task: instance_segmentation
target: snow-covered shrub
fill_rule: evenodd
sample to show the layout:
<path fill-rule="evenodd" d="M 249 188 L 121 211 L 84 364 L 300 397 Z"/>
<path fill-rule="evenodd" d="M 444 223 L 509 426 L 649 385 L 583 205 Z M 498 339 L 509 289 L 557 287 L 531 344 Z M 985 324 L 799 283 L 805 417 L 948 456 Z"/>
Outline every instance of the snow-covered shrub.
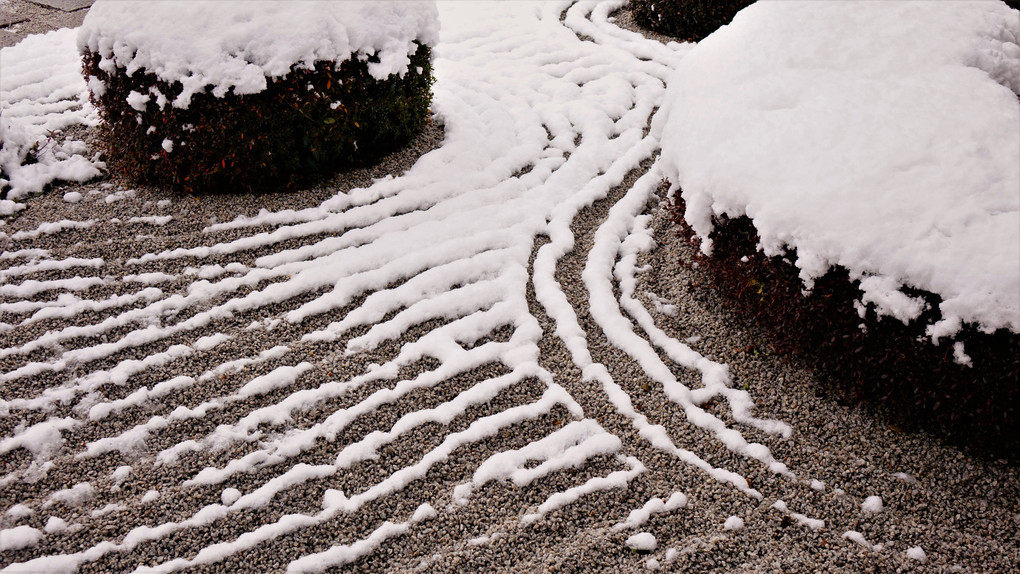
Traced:
<path fill-rule="evenodd" d="M 717 291 L 731 301 L 739 314 L 768 333 L 772 352 L 797 355 L 808 362 L 836 393 L 851 402 L 864 402 L 879 407 L 896 424 L 907 430 L 926 429 L 954 442 L 1013 459 L 1020 457 L 1020 348 L 1020 335 L 1001 328 L 991 335 L 970 324 L 952 341 L 936 346 L 926 337 L 924 326 L 932 318 L 942 299 L 931 293 L 910 289 L 908 295 L 927 301 L 927 308 L 917 321 L 906 324 L 892 317 L 878 315 L 873 307 L 860 316 L 860 280 L 852 280 L 846 269 L 838 266 L 816 279 L 811 293 L 805 292 L 799 269 L 793 263 L 797 251 L 770 257 L 758 249 L 759 238 L 751 219 L 745 216 L 732 219 L 721 216 L 713 219 L 713 255 L 699 254 L 698 268 L 707 274 Z M 686 206 L 679 190 L 674 196 L 673 215 L 682 235 L 690 242 L 700 241 L 684 217 Z"/>
<path fill-rule="evenodd" d="M 699 41 L 732 20 L 735 14 L 756 0 L 632 0 L 630 6 L 638 23 L 650 30 L 684 40 Z"/>
<path fill-rule="evenodd" d="M 431 48 L 439 40 L 435 2 L 139 2 L 100 0 L 92 6 L 78 37 L 84 68 L 94 102 L 103 115 L 109 169 L 146 183 L 162 184 L 190 191 L 254 191 L 289 189 L 372 160 L 407 143 L 429 120 L 432 81 Z"/>
<path fill-rule="evenodd" d="M 831 375 L 848 381 L 853 392 L 883 401 L 897 399 L 896 410 L 964 430 L 972 423 L 980 436 L 1002 435 L 1001 447 L 1016 450 L 1020 440 L 1017 424 L 1020 327 L 1020 107 L 1020 15 L 998 0 L 959 2 L 824 2 L 790 0 L 756 3 L 691 50 L 679 64 L 651 130 L 661 136 L 663 172 L 684 202 L 683 219 L 698 237 L 721 282 L 796 347 L 820 356 Z"/>

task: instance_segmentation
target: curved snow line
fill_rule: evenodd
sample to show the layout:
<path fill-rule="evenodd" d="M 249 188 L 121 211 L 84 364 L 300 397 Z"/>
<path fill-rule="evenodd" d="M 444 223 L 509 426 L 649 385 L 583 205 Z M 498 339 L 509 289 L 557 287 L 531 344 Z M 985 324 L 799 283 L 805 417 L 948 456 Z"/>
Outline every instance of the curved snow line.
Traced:
<path fill-rule="evenodd" d="M 633 228 L 634 218 L 644 210 L 661 177 L 657 163 L 651 170 L 640 177 L 626 195 L 610 209 L 608 217 L 595 233 L 594 244 L 582 275 L 590 296 L 590 312 L 609 341 L 632 357 L 649 377 L 661 384 L 666 395 L 683 408 L 688 420 L 696 426 L 713 433 L 727 448 L 744 456 L 757 459 L 774 472 L 793 477 L 784 464 L 775 460 L 766 446 L 756 443 L 748 443 L 738 431 L 727 427 L 725 422 L 704 410 L 695 403 L 690 389 L 678 381 L 667 365 L 663 363 L 651 345 L 634 332 L 634 325 L 621 313 L 614 294 L 611 280 L 612 272 L 624 240 Z M 679 342 L 667 343 L 665 333 L 653 331 L 653 338 L 675 352 L 671 356 L 682 365 L 700 371 L 706 387 L 723 394 L 721 390 L 731 385 L 727 367 L 708 360 Z M 746 414 L 749 405 L 740 404 L 741 414 Z M 745 397 L 733 395 L 733 402 Z"/>

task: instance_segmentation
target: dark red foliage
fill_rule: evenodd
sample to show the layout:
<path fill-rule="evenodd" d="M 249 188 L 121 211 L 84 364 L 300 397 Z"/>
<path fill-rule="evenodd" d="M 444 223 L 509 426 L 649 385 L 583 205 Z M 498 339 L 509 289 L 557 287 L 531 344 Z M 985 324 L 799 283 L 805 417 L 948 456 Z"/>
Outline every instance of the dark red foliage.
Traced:
<path fill-rule="evenodd" d="M 852 401 L 880 405 L 892 423 L 908 430 L 925 429 L 956 444 L 1017 462 L 1020 451 L 1020 335 L 1002 329 L 989 335 L 967 326 L 955 340 L 962 341 L 974 367 L 956 364 L 951 342 L 936 345 L 924 337 L 924 325 L 938 319 L 939 296 L 924 291 L 908 290 L 907 295 L 924 298 L 930 308 L 908 326 L 892 317 L 879 317 L 870 308 L 862 320 L 853 303 L 860 298 L 859 281 L 851 281 L 846 269 L 838 267 L 817 280 L 811 293 L 805 295 L 793 251 L 785 257 L 767 257 L 757 249 L 759 240 L 752 222 L 748 217 L 715 220 L 712 257 L 700 256 L 699 265 L 719 291 L 734 304 L 739 313 L 768 332 L 780 350 L 791 352 L 807 360 L 836 391 Z M 678 190 L 672 208 L 680 233 L 689 241 L 694 234 L 683 218 L 685 206 Z"/>
<path fill-rule="evenodd" d="M 99 54 L 83 55 L 84 74 L 100 79 L 107 87 L 101 96 L 92 99 L 104 118 L 103 131 L 109 169 L 142 183 L 164 185 L 190 192 L 236 192 L 289 190 L 351 167 L 366 164 L 408 143 L 428 121 L 432 79 L 429 47 L 420 45 L 405 75 L 376 81 L 367 71 L 372 59 L 352 59 L 341 63 L 319 62 L 312 70 L 294 69 L 287 76 L 271 80 L 266 90 L 255 94 L 215 96 L 208 92 L 196 94 L 186 109 L 174 108 L 169 102 L 161 109 L 153 96 L 141 112 L 127 104 L 129 93 L 150 94 L 154 89 L 171 101 L 184 90 L 180 83 L 171 84 L 141 70 L 129 76 L 121 68 L 110 74 L 99 68 Z M 169 153 L 162 146 L 165 139 L 174 143 Z"/>

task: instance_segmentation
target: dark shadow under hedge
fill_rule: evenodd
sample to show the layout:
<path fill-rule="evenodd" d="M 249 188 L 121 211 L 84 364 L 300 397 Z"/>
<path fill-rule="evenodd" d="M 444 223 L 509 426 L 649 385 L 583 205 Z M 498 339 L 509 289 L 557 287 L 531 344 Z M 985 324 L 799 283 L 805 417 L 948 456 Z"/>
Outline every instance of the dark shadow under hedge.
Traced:
<path fill-rule="evenodd" d="M 728 24 L 739 11 L 753 3 L 756 0 L 631 0 L 630 7 L 636 20 L 639 24 L 652 31 L 682 40 L 698 42 L 722 26 Z"/>
<path fill-rule="evenodd" d="M 853 403 L 868 403 L 878 406 L 891 423 L 911 431 L 924 429 L 951 442 L 988 455 L 1020 461 L 1020 335 L 1003 330 L 988 335 L 968 326 L 959 335 L 974 367 L 955 363 L 952 342 L 935 345 L 924 337 L 924 326 L 936 317 L 940 298 L 932 293 L 912 290 L 906 294 L 925 298 L 929 307 L 920 318 L 907 326 L 893 317 L 880 317 L 870 308 L 862 320 L 853 303 L 860 298 L 859 281 L 851 281 L 847 269 L 835 268 L 817 280 L 811 294 L 805 296 L 793 252 L 784 257 L 767 257 L 757 249 L 759 238 L 749 217 L 715 220 L 713 256 L 699 258 L 699 267 L 707 273 L 712 283 L 749 321 L 767 330 L 779 352 L 791 352 L 807 360 L 836 393 Z M 674 220 L 679 226 L 679 233 L 689 241 L 695 236 L 683 217 L 685 206 L 678 189 L 672 207 Z"/>
<path fill-rule="evenodd" d="M 404 76 L 391 75 L 387 80 L 377 80 L 368 73 L 368 64 L 375 60 L 353 58 L 336 66 L 336 62 L 319 62 L 312 70 L 294 69 L 285 77 L 270 80 L 267 88 L 258 94 L 238 95 L 231 92 L 220 99 L 207 92 L 194 95 L 187 109 L 156 105 L 158 93 L 171 102 L 182 92 L 182 84 L 163 81 L 141 70 L 129 77 L 121 68 L 111 75 L 99 68 L 99 54 L 83 55 L 83 72 L 104 82 L 106 91 L 92 99 L 104 118 L 103 135 L 109 169 L 141 183 L 163 185 L 189 192 L 257 192 L 295 189 L 348 168 L 365 165 L 407 144 L 429 122 L 432 76 L 430 49 L 420 44 Z M 151 96 L 143 112 L 131 107 L 127 102 L 130 92 Z M 163 148 L 164 140 L 173 142 L 170 152 Z"/>

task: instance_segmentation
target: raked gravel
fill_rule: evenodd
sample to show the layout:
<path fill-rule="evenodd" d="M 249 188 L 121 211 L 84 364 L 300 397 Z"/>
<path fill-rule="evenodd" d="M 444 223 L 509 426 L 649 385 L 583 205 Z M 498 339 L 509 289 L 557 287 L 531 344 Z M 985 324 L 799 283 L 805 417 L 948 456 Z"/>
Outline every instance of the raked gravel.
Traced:
<path fill-rule="evenodd" d="M 900 433 L 873 414 L 840 404 L 795 358 L 771 354 L 767 336 L 728 309 L 693 262 L 693 247 L 678 236 L 663 205 L 649 204 L 657 248 L 642 256 L 637 293 L 660 327 L 709 358 L 728 364 L 735 384 L 754 397 L 757 416 L 785 421 L 794 429 L 788 440 L 736 424 L 749 441 L 762 442 L 797 475 L 797 481 L 781 477 L 730 451 L 693 425 L 631 358 L 612 345 L 588 312 L 588 296 L 581 276 L 595 231 L 640 173 L 636 170 L 605 199 L 581 211 L 571 225 L 577 244 L 558 264 L 556 277 L 578 316 L 594 360 L 605 365 L 642 414 L 664 426 L 677 445 L 697 452 L 708 462 L 740 473 L 764 496 L 758 501 L 650 446 L 594 383 L 585 382 L 530 288 L 527 303 L 543 329 L 540 360 L 592 418 L 624 443 L 620 454 L 638 458 L 648 468 L 626 486 L 589 494 L 525 527 L 518 520 L 555 493 L 628 467 L 619 458 L 603 455 L 525 486 L 491 482 L 478 489 L 467 506 L 453 506 L 451 491 L 493 453 L 523 446 L 562 426 L 571 416 L 561 407 L 459 450 L 402 490 L 332 519 L 190 571 L 280 571 L 299 556 L 370 536 L 384 521 L 407 522 L 421 503 L 431 502 L 439 514 L 382 543 L 345 570 L 355 572 L 746 572 L 1020 572 L 1020 471 L 1002 462 L 976 458 L 924 435 Z M 303 300 L 244 314 L 150 348 L 140 347 L 99 362 L 25 380 L 24 389 L 4 387 L 4 400 L 31 396 L 73 377 L 219 332 L 235 337 L 210 351 L 146 371 L 127 388 L 103 387 L 109 399 L 181 374 L 196 376 L 234 358 L 255 356 L 280 344 L 290 347 L 289 354 L 218 376 L 173 396 L 175 404 L 154 401 L 68 432 L 69 453 L 57 455 L 45 478 L 0 484 L 0 507 L 23 503 L 35 510 L 30 516 L 0 515 L 0 526 L 28 525 L 43 530 L 52 514 L 75 526 L 34 546 L 0 553 L 0 567 L 48 554 L 76 552 L 123 536 L 137 526 L 183 520 L 204 506 L 220 502 L 232 487 L 243 493 L 279 474 L 275 466 L 238 474 L 215 487 L 183 483 L 207 465 L 219 467 L 259 445 L 245 441 L 222 450 L 183 453 L 175 464 L 151 465 L 153 455 L 185 436 L 202 436 L 302 387 L 364 371 L 436 325 L 421 324 L 372 352 L 345 357 L 343 347 L 362 328 L 330 344 L 300 341 L 302 333 L 325 326 L 333 317 L 313 317 L 297 326 L 283 321 L 274 329 L 245 329 L 254 321 L 274 321 Z M 442 144 L 443 128 L 433 125 L 406 150 L 299 194 L 188 196 L 113 180 L 57 187 L 29 201 L 29 208 L 6 221 L 2 249 L 51 249 L 53 259 L 103 257 L 102 270 L 85 267 L 34 275 L 35 279 L 109 275 L 117 280 L 87 292 L 91 299 L 137 290 L 122 277 L 142 273 L 184 274 L 191 259 L 128 266 L 128 259 L 176 247 L 227 241 L 268 228 L 202 233 L 208 225 L 256 213 L 315 206 L 337 193 L 407 169 L 421 154 Z M 85 563 L 81 572 L 117 572 L 188 556 L 296 512 L 315 515 L 327 487 L 358 493 L 415 461 L 444 438 L 478 418 L 539 399 L 545 384 L 526 380 L 445 425 L 431 423 L 414 428 L 366 460 L 329 479 L 313 479 L 261 506 Z M 299 356 L 312 367 L 288 387 L 226 405 L 194 423 L 170 425 L 137 452 L 76 459 L 83 444 L 120 433 L 183 404 L 194 405 L 233 393 L 251 378 L 294 363 Z M 501 364 L 490 363 L 380 407 L 287 463 L 329 463 L 344 446 L 390 426 L 406 412 L 436 406 L 481 381 L 507 372 Z M 289 425 L 304 427 L 387 386 L 382 380 L 300 413 Z M 613 529 L 654 496 L 666 500 L 677 491 L 687 496 L 686 506 L 653 515 L 637 529 Z M 64 325 L 58 319 L 0 332 L 0 348 L 21 345 Z M 24 242 L 9 237 L 63 219 L 96 223 Z M 250 264 L 264 252 L 253 250 L 236 255 L 202 258 L 200 265 Z M 88 480 L 93 494 L 52 504 L 51 494 Z M 27 467 L 32 458 L 21 449 L 4 454 L 4 474 Z M 2 437 L 40 416 L 24 410 L 25 418 L 2 416 Z M 32 356 L 0 358 L 3 372 L 55 352 L 44 348 Z M 425 359 L 402 369 L 401 379 L 436 369 L 436 361 Z M 186 289 L 193 276 L 153 285 L 169 292 Z M 166 224 L 127 223 L 132 217 L 170 215 Z M 706 405 L 706 410 L 732 423 L 724 404 Z M 48 416 L 77 416 L 70 408 L 56 403 Z M 861 506 L 872 495 L 882 498 L 880 513 Z M 825 521 L 817 531 L 806 526 L 794 514 Z M 101 311 L 78 317 L 84 325 L 108 316 Z M 123 480 L 111 473 L 123 464 L 135 467 Z M 699 383 L 682 368 L 677 374 L 689 387 Z M 62 200 L 69 192 L 83 195 L 76 205 Z"/>

